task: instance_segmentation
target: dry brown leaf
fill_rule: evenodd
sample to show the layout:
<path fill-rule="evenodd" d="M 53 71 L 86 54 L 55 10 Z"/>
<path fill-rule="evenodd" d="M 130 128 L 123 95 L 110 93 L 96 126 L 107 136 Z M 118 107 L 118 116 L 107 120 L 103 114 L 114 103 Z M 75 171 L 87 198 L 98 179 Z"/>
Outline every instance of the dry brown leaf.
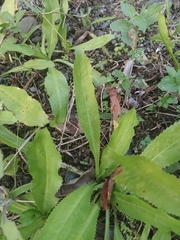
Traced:
<path fill-rule="evenodd" d="M 110 87 L 112 88 L 109 88 L 107 92 L 109 93 L 110 100 L 110 104 L 111 112 L 113 117 L 113 121 L 117 121 L 118 118 L 121 113 L 121 109 L 120 105 L 121 97 L 117 91 L 118 90 L 114 87 Z"/>
<path fill-rule="evenodd" d="M 109 207 L 109 205 L 111 198 L 114 185 L 114 181 L 113 179 L 114 177 L 122 172 L 122 168 L 121 166 L 117 168 L 111 175 L 109 179 L 106 179 L 103 185 L 103 187 L 101 191 L 100 198 L 100 203 L 103 211 L 107 210 Z"/>
<path fill-rule="evenodd" d="M 95 178 L 95 171 L 93 167 L 91 168 L 85 172 L 79 177 L 74 179 L 75 180 L 72 180 L 67 183 L 62 184 L 61 188 L 60 189 L 56 194 L 56 197 L 60 198 L 61 197 L 65 196 L 70 193 L 77 189 L 78 188 L 94 180 Z"/>

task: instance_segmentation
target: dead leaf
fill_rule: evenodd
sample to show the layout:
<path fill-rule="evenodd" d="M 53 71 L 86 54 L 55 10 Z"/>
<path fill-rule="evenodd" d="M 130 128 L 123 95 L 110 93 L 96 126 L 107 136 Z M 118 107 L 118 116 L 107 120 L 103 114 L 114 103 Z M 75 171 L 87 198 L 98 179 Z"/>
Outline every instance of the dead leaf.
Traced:
<path fill-rule="evenodd" d="M 79 177 L 72 180 L 67 183 L 62 184 L 61 188 L 60 189 L 56 194 L 56 197 L 60 198 L 61 197 L 65 196 L 70 193 L 77 189 L 78 188 L 94 180 L 95 178 L 95 171 L 93 167 L 91 168 L 85 172 Z"/>
<path fill-rule="evenodd" d="M 122 168 L 120 165 L 111 175 L 109 179 L 106 179 L 103 185 L 103 187 L 100 194 L 100 203 L 103 211 L 107 210 L 109 207 L 109 205 L 111 198 L 114 185 L 114 181 L 113 179 L 114 177 L 122 172 Z"/>
<path fill-rule="evenodd" d="M 121 97 L 117 91 L 118 90 L 114 87 L 110 87 L 112 88 L 109 88 L 107 92 L 109 93 L 110 100 L 110 104 L 111 112 L 113 117 L 113 121 L 116 122 L 117 122 L 118 118 L 121 113 L 121 109 L 120 105 Z"/>

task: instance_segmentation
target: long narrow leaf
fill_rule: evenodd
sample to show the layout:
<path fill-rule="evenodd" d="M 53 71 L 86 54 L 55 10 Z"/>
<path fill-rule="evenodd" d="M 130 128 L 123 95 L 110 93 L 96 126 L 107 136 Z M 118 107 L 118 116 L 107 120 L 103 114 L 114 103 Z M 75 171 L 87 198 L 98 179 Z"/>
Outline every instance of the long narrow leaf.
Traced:
<path fill-rule="evenodd" d="M 11 240 L 16 240 L 14 239 L 22 240 L 23 240 L 23 239 L 14 222 L 11 221 L 7 219 L 6 220 L 3 224 L 3 222 L 1 223 L 1 227 L 5 236 L 6 236 L 6 239 Z"/>
<path fill-rule="evenodd" d="M 76 50 L 77 48 L 83 51 L 89 51 L 94 50 L 100 48 L 101 48 L 115 37 L 113 34 L 108 34 L 98 37 L 96 37 L 92 39 L 87 42 L 81 44 L 72 48 Z"/>
<path fill-rule="evenodd" d="M 33 239 L 36 240 L 45 240 L 50 239 L 57 240 L 61 239 L 66 240 L 75 239 L 75 235 L 74 234 L 78 231 L 76 230 L 80 229 L 83 223 L 86 219 L 89 210 L 90 204 L 90 199 L 92 192 L 93 186 L 92 184 L 90 185 L 85 185 L 82 187 L 78 189 L 69 195 L 56 206 L 53 211 L 48 218 L 44 226 L 37 236 Z"/>
<path fill-rule="evenodd" d="M 115 158 L 112 159 L 107 156 L 109 155 L 108 151 L 112 149 L 118 154 L 120 155 L 124 155 L 128 150 L 133 136 L 134 136 L 134 127 L 136 126 L 137 122 L 136 113 L 135 109 L 131 109 L 130 111 L 121 118 L 119 125 L 114 131 L 111 137 L 110 141 L 104 151 L 102 156 L 100 168 L 100 175 L 104 177 L 111 174 L 113 170 L 117 167 L 119 163 L 115 160 L 115 161 L 112 160 Z"/>
<path fill-rule="evenodd" d="M 50 67 L 54 67 L 54 63 L 51 61 L 50 61 L 43 59 L 36 59 L 34 60 L 30 60 L 26 62 L 22 65 L 17 67 L 15 67 L 1 75 L 2 76 L 6 75 L 13 72 L 28 71 L 32 69 L 42 70 Z"/>
<path fill-rule="evenodd" d="M 169 38 L 169 36 L 167 26 L 165 20 L 165 18 L 163 14 L 159 14 L 158 19 L 158 27 L 160 34 L 162 40 L 167 49 L 171 56 L 175 66 L 176 70 L 176 72 L 179 68 L 179 64 L 175 57 L 173 53 L 173 46 L 174 46 L 172 42 Z"/>
<path fill-rule="evenodd" d="M 28 150 L 26 154 L 28 160 L 29 166 L 29 171 L 33 178 L 33 185 L 32 190 L 35 201 L 40 211 L 44 214 L 48 214 L 53 207 L 57 204 L 58 200 L 55 196 L 55 194 L 61 185 L 62 181 L 60 176 L 58 174 L 58 170 L 60 167 L 61 161 L 61 157 L 56 148 L 51 138 L 49 131 L 46 128 L 39 131 L 35 137 L 34 141 L 29 145 Z"/>
<path fill-rule="evenodd" d="M 31 126 L 43 126 L 48 123 L 48 117 L 43 110 L 39 102 L 36 100 L 30 97 L 25 91 L 21 89 L 16 87 L 4 86 L 0 86 L 0 98 L 3 102 L 7 109 L 11 111 L 18 120 L 26 125 Z"/>
<path fill-rule="evenodd" d="M 151 203 L 158 208 L 162 209 L 168 213 L 178 216 L 180 216 L 180 208 L 178 207 L 180 204 L 180 183 L 178 179 L 174 176 L 167 173 L 162 170 L 154 163 L 141 156 L 135 156 L 117 156 L 116 159 L 121 165 L 123 170 L 122 170 L 121 174 L 117 175 L 114 179 L 118 186 L 136 194 L 138 196 L 146 200 Z"/>
<path fill-rule="evenodd" d="M 169 230 L 169 232 L 165 230 L 165 231 L 160 230 L 162 229 L 158 229 L 158 230 L 153 237 L 152 240 L 171 240 L 172 239 L 171 237 L 171 233 Z"/>
<path fill-rule="evenodd" d="M 162 168 L 163 168 L 172 164 L 180 160 L 180 153 L 179 149 L 180 143 L 180 120 L 165 130 L 148 145 L 145 149 L 141 155 L 149 159 L 158 165 Z"/>
<path fill-rule="evenodd" d="M 92 81 L 92 68 L 89 60 L 82 50 L 81 50 L 77 48 L 75 52 L 76 52 L 76 56 L 74 64 L 73 72 L 75 89 L 76 102 L 78 114 L 81 126 L 89 142 L 91 150 L 94 156 L 95 162 L 96 174 L 98 177 L 99 171 L 99 163 L 100 141 L 100 122 L 99 118 L 98 107 L 95 96 L 94 91 L 94 89 Z"/>
<path fill-rule="evenodd" d="M 96 229 L 97 220 L 100 208 L 100 207 L 99 203 L 95 203 L 97 204 L 92 205 L 89 210 L 88 214 L 83 224 L 79 230 L 76 234 L 75 238 L 72 239 L 74 240 L 78 240 L 87 239 L 94 239 L 95 235 Z"/>
<path fill-rule="evenodd" d="M 0 141 L 5 144 L 13 148 L 18 149 L 22 144 L 23 146 L 23 144 L 25 140 L 14 134 L 5 127 L 4 126 L 0 126 Z M 28 151 L 27 150 L 27 145 L 25 145 L 22 150 L 24 152 Z"/>
<path fill-rule="evenodd" d="M 66 79 L 62 73 L 54 68 L 49 68 L 48 71 L 47 76 L 45 79 L 45 84 L 46 90 L 48 94 L 50 97 L 49 99 L 53 113 L 55 117 L 55 119 L 50 123 L 53 127 L 59 124 L 63 123 L 66 117 L 67 108 L 68 102 L 68 96 L 69 90 L 68 85 Z"/>
<path fill-rule="evenodd" d="M 56 22 L 59 20 L 61 21 L 60 10 L 59 0 L 42 0 L 43 3 L 45 8 L 44 9 L 43 17 L 42 32 L 47 42 L 48 58 L 50 59 L 55 48 L 58 40 L 58 37 L 57 32 L 59 27 L 59 23 Z"/>
<path fill-rule="evenodd" d="M 160 228 L 167 232 L 172 231 L 176 233 L 176 234 L 180 234 L 180 230 L 179 225 L 180 225 L 180 221 L 173 218 L 163 211 L 159 209 L 153 207 L 147 203 L 141 200 L 134 196 L 128 195 L 123 194 L 115 191 L 112 196 L 112 201 L 113 205 L 117 207 L 120 211 L 129 216 L 138 220 L 142 221 L 155 227 Z"/>

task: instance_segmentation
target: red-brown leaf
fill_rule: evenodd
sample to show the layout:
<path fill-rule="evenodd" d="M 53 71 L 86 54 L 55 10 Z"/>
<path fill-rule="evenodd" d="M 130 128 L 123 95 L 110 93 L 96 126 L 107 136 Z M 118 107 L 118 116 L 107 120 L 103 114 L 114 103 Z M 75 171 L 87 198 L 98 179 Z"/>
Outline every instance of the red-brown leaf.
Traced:
<path fill-rule="evenodd" d="M 121 112 L 121 109 L 120 104 L 121 98 L 115 87 L 112 87 L 108 89 L 108 91 L 110 99 L 110 103 L 111 111 L 113 118 L 114 121 L 118 121 L 117 120 Z"/>
<path fill-rule="evenodd" d="M 103 185 L 103 187 L 101 191 L 100 198 L 100 203 L 103 211 L 107 210 L 109 207 L 109 205 L 111 198 L 114 185 L 114 181 L 113 179 L 114 177 L 122 172 L 122 167 L 118 167 L 111 175 L 109 179 L 106 179 Z"/>

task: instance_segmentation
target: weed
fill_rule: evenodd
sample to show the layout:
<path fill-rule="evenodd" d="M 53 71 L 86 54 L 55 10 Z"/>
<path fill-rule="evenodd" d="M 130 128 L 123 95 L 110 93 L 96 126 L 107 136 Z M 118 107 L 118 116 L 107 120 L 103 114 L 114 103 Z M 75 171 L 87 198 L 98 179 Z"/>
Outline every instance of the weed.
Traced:
<path fill-rule="evenodd" d="M 85 52 L 100 48 L 113 38 L 113 35 L 105 35 L 99 38 L 95 38 L 87 42 L 70 48 L 76 56 L 73 64 L 60 59 L 51 60 L 59 37 L 65 39 L 65 30 L 63 34 L 64 19 L 55 10 L 67 7 L 68 1 L 62 1 L 63 5 L 59 6 L 59 1 L 42 0 L 45 6 L 42 27 L 42 45 L 32 46 L 25 44 L 17 44 L 9 38 L 9 50 L 7 46 L 7 38 L 2 45 L 4 53 L 10 50 L 20 52 L 33 58 L 5 73 L 24 71 L 29 71 L 33 69 L 41 70 L 48 69 L 44 84 L 54 116 L 53 120 L 49 118 L 38 101 L 29 96 L 25 90 L 12 86 L 6 86 L 0 85 L 0 99 L 3 104 L 0 113 L 5 120 L 0 126 L 0 141 L 6 145 L 16 150 L 16 153 L 5 162 L 5 168 L 3 164 L 3 156 L 0 151 L 0 177 L 1 179 L 8 169 L 8 173 L 12 174 L 11 166 L 15 172 L 17 155 L 21 154 L 26 161 L 32 179 L 30 183 L 17 187 L 8 193 L 4 188 L 0 188 L 0 203 L 2 207 L 1 216 L 1 230 L 0 235 L 1 239 L 29 239 L 40 240 L 45 239 L 62 240 L 71 239 L 75 240 L 94 239 L 99 212 L 105 210 L 105 240 L 110 238 L 110 213 L 114 214 L 114 239 L 123 239 L 120 230 L 124 230 L 127 235 L 132 234 L 126 226 L 118 227 L 117 213 L 120 212 L 145 223 L 142 237 L 147 240 L 151 226 L 158 229 L 152 238 L 157 239 L 171 239 L 171 231 L 180 236 L 180 208 L 180 184 L 178 179 L 164 171 L 165 168 L 178 162 L 180 157 L 179 149 L 180 139 L 180 120 L 165 130 L 156 138 L 150 142 L 141 155 L 126 155 L 134 135 L 134 128 L 137 124 L 136 110 L 132 109 L 122 116 L 112 134 L 109 142 L 100 155 L 100 116 L 98 110 L 98 106 L 94 92 L 93 77 L 99 78 L 98 72 L 93 69 Z M 58 174 L 58 170 L 65 165 L 62 157 L 51 137 L 49 126 L 53 128 L 66 120 L 69 87 L 65 77 L 60 71 L 55 68 L 55 62 L 66 63 L 73 71 L 74 91 L 78 116 L 82 129 L 88 141 L 91 152 L 94 159 L 94 169 L 91 178 L 81 184 L 77 182 L 78 186 L 66 196 L 61 195 L 62 201 L 56 197 L 59 188 L 63 189 L 62 177 Z M 27 138 L 22 138 L 9 131 L 7 125 L 19 122 L 33 128 L 32 132 Z M 20 216 L 16 224 L 10 220 L 7 214 L 11 212 L 10 216 Z M 59 25 L 54 23 L 58 16 L 63 20 Z M 136 17 L 136 13 L 131 12 L 129 17 Z M 61 30 L 61 36 L 59 36 L 59 26 Z M 66 9 L 61 11 L 66 14 Z"/>

